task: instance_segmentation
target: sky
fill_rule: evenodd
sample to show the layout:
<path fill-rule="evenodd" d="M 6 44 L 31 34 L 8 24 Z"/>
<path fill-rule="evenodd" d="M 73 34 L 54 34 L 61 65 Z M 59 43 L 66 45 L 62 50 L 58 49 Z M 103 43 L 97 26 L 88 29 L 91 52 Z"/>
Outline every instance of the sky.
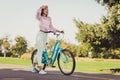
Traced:
<path fill-rule="evenodd" d="M 73 19 L 75 18 L 80 20 L 84 22 L 91 23 L 89 24 L 99 23 L 102 16 L 106 14 L 105 8 L 93 0 L 0 0 L 0 38 L 4 37 L 7 35 L 11 36 L 9 38 L 13 40 L 16 36 L 23 36 L 28 40 L 28 44 L 30 45 L 34 45 L 37 32 L 39 31 L 39 23 L 36 19 L 36 13 L 39 7 L 43 5 L 48 5 L 49 9 L 49 15 L 52 19 L 52 23 L 55 28 L 62 30 L 64 30 L 65 34 L 64 36 L 65 40 L 71 43 L 78 44 L 79 44 L 75 38 L 75 34 L 77 33 L 77 29 L 74 23 Z M 53 35 L 51 34 L 48 36 L 53 38 Z"/>

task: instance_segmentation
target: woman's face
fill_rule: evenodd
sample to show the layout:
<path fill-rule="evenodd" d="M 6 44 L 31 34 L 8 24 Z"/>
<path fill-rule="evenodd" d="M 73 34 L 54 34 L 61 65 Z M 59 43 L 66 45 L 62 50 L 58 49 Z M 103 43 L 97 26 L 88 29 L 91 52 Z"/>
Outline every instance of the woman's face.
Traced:
<path fill-rule="evenodd" d="M 48 14 L 48 7 L 45 7 L 43 10 L 43 14 L 47 16 Z"/>

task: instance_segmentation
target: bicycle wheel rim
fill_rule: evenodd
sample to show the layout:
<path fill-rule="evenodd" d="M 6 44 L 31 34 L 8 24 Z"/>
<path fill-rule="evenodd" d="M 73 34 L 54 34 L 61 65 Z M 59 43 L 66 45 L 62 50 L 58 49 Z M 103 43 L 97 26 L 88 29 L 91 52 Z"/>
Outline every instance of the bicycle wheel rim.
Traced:
<path fill-rule="evenodd" d="M 73 54 L 73 53 L 68 50 L 67 51 L 66 49 L 62 51 L 62 54 L 59 54 L 58 59 L 58 65 L 61 72 L 65 75 L 69 75 L 73 73 L 75 69 L 75 60 Z"/>

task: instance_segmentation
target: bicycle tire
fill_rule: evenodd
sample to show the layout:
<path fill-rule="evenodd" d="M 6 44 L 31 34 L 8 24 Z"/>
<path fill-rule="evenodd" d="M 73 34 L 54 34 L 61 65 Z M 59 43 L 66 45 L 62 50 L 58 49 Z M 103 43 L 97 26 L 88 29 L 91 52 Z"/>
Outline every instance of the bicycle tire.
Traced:
<path fill-rule="evenodd" d="M 35 49 L 32 53 L 31 57 L 31 61 L 33 65 L 33 61 L 35 56 L 37 52 L 37 49 Z M 45 70 L 46 66 L 46 64 L 43 65 L 43 70 Z"/>
<path fill-rule="evenodd" d="M 74 72 L 76 64 L 75 59 L 72 52 L 70 50 L 66 49 L 64 49 L 63 51 L 62 49 L 62 54 L 66 52 L 71 56 L 72 60 L 72 67 L 70 71 L 68 72 L 64 71 L 61 66 L 60 59 L 61 56 L 59 52 L 58 59 L 58 66 L 61 72 L 65 75 L 70 75 Z M 67 66 L 68 66 L 68 65 L 67 64 Z"/>

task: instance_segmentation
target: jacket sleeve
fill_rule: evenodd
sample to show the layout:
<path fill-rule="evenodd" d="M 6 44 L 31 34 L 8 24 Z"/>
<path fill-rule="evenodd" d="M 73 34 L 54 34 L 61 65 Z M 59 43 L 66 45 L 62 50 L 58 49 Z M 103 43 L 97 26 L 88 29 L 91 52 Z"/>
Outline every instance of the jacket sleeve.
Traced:
<path fill-rule="evenodd" d="M 50 31 L 56 32 L 57 30 L 57 29 L 53 27 L 51 17 L 50 20 L 50 27 L 49 25 Z"/>
<path fill-rule="evenodd" d="M 41 16 L 41 9 L 38 9 L 37 12 L 36 16 L 37 20 L 40 20 Z"/>

